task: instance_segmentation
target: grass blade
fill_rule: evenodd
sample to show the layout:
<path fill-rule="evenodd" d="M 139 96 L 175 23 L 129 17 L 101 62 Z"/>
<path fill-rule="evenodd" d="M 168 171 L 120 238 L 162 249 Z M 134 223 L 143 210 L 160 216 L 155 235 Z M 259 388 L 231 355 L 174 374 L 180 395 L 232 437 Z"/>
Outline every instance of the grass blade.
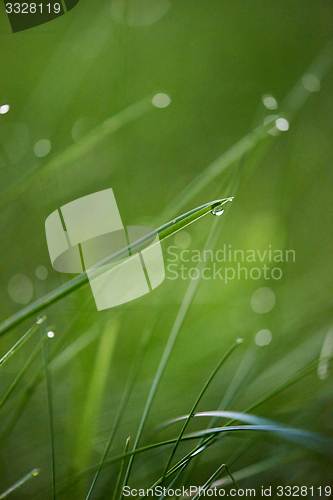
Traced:
<path fill-rule="evenodd" d="M 44 336 L 33 351 L 30 356 L 17 375 L 13 382 L 0 402 L 0 410 L 4 404 L 15 389 L 26 373 L 40 352 L 40 351 L 44 344 L 47 338 L 48 337 Z"/>
<path fill-rule="evenodd" d="M 147 418 L 161 379 L 179 333 L 194 297 L 200 283 L 200 279 L 192 280 L 187 290 L 172 328 L 166 345 L 153 382 L 143 413 L 139 426 L 133 447 L 133 451 L 135 450 L 138 444 Z M 217 225 L 213 224 L 212 228 L 206 242 L 205 248 L 211 248 L 216 240 L 216 231 Z M 129 462 L 125 477 L 127 482 L 129 477 L 134 458 L 134 455 Z M 205 263 L 201 261 L 198 265 L 199 270 Z M 225 203 L 233 198 L 230 198 L 223 200 Z M 221 205 L 220 201 L 215 207 Z M 200 272 L 198 276 L 202 276 Z"/>
<path fill-rule="evenodd" d="M 88 282 L 88 277 L 86 273 L 83 273 L 74 278 L 28 306 L 3 322 L 0 326 L 0 335 L 5 333 L 28 318 L 73 292 Z M 232 198 L 227 198 L 210 202 L 200 206 L 184 214 L 161 226 L 161 227 L 130 245 L 131 250 L 135 249 L 137 250 L 144 246 L 146 246 L 156 238 L 156 231 L 159 236 L 159 240 L 161 241 L 174 234 L 209 213 L 215 208 L 232 200 Z M 106 261 L 102 261 L 100 265 L 110 264 L 120 258 L 128 255 L 128 247 L 126 247 L 110 256 Z M 96 268 L 95 272 L 90 274 L 92 278 L 96 275 L 102 272 L 100 268 Z"/>
<path fill-rule="evenodd" d="M 77 434 L 75 456 L 74 460 L 75 466 L 79 471 L 82 468 L 86 467 L 91 450 L 91 442 L 94 435 L 96 424 L 100 409 L 106 384 L 115 344 L 117 337 L 119 325 L 117 321 L 111 318 L 106 324 L 101 335 L 95 362 L 87 391 L 87 395 L 83 412 Z M 84 496 L 80 494 L 81 499 Z"/>
<path fill-rule="evenodd" d="M 44 342 L 42 351 L 45 377 L 46 384 L 47 400 L 48 413 L 49 421 L 49 425 L 51 445 L 51 454 L 52 476 L 52 496 L 53 500 L 55 500 L 56 496 L 56 482 L 55 459 L 55 437 L 54 428 L 53 405 L 52 382 L 50 369 L 49 364 L 49 351 L 47 343 Z"/>
<path fill-rule="evenodd" d="M 206 429 L 189 434 L 185 436 L 188 439 L 195 437 L 202 437 L 208 434 L 217 434 L 221 437 L 221 435 L 229 430 L 233 431 L 257 431 L 268 432 L 280 435 L 285 439 L 296 443 L 317 452 L 328 456 L 333 457 L 333 442 L 326 437 L 322 437 L 301 429 L 298 429 L 286 427 L 279 424 L 268 425 L 247 425 L 229 426 Z"/>
<path fill-rule="evenodd" d="M 121 465 L 120 469 L 116 486 L 112 500 L 116 500 L 117 498 L 120 487 L 122 475 L 124 467 L 125 462 L 125 458 L 124 458 L 121 463 Z M 126 441 L 125 448 L 125 454 L 128 450 L 130 437 L 128 437 Z M 120 495 L 121 497 L 121 494 Z"/>
<path fill-rule="evenodd" d="M 10 494 L 22 486 L 28 481 L 39 474 L 40 470 L 41 469 L 34 468 L 33 470 L 21 479 L 7 490 L 5 492 L 0 495 L 0 500 L 1 500 L 5 498 Z"/>
<path fill-rule="evenodd" d="M 44 316 L 36 321 L 35 325 L 32 326 L 18 341 L 0 360 L 0 366 L 6 362 L 19 348 L 20 347 L 25 343 L 44 321 L 47 318 Z"/>
<path fill-rule="evenodd" d="M 313 372 L 317 370 L 317 360 L 315 360 L 288 380 L 277 387 L 264 396 L 244 410 L 244 414 L 246 414 L 259 406 L 295 383 Z M 182 459 L 170 469 L 167 475 L 168 476 L 178 470 L 189 457 L 193 456 L 201 452 L 210 442 L 214 441 L 215 436 L 210 436 L 200 443 Z M 232 418 L 226 425 L 230 425 L 238 419 Z M 163 478 L 161 478 L 157 481 L 159 481 Z M 154 484 L 160 484 L 158 482 Z"/>
<path fill-rule="evenodd" d="M 296 442 L 302 446 L 305 446 L 315 451 L 329 456 L 333 456 L 333 451 L 332 442 L 318 435 L 299 429 L 291 428 L 278 424 L 273 423 L 268 425 L 249 425 L 227 426 L 209 429 L 205 429 L 185 435 L 180 440 L 185 441 L 195 440 L 203 437 L 211 433 L 221 437 L 226 433 L 244 431 L 268 432 L 280 435 L 289 441 Z M 171 445 L 177 442 L 177 438 L 171 439 L 155 443 L 139 448 L 134 449 L 125 453 L 113 457 L 105 461 L 103 467 L 117 462 L 125 458 L 140 454 L 157 448 Z M 183 467 L 185 462 L 189 460 L 190 456 L 194 454 L 193 451 L 184 457 L 179 464 L 168 471 L 166 477 L 170 477 L 177 470 Z M 80 472 L 74 480 L 78 480 L 78 477 L 90 474 L 98 468 L 98 464 Z M 162 478 L 150 487 L 152 488 L 158 485 Z"/>
<path fill-rule="evenodd" d="M 161 214 L 162 219 L 169 218 L 171 214 L 179 211 L 201 191 L 205 187 L 224 172 L 230 167 L 238 163 L 244 156 L 255 148 L 259 144 L 269 137 L 273 143 L 276 138 L 267 133 L 272 127 L 272 123 L 267 126 L 261 125 L 251 131 L 237 142 L 229 149 L 204 169 L 172 202 Z M 311 96 L 312 92 L 306 89 L 302 82 L 303 75 L 290 91 L 282 104 L 282 110 L 280 115 L 287 116 L 289 121 L 296 115 Z M 314 74 L 320 82 L 332 67 L 333 63 L 333 44 L 331 41 L 318 56 L 311 66 L 306 70 L 304 74 Z"/>
<path fill-rule="evenodd" d="M 103 465 L 110 450 L 117 430 L 120 423 L 132 391 L 140 368 L 142 363 L 145 350 L 148 344 L 148 341 L 152 332 L 155 319 L 155 317 L 149 326 L 143 331 L 138 348 L 135 360 L 133 365 L 123 394 L 121 400 L 110 435 L 101 460 L 98 467 L 85 500 L 89 500 L 103 466 Z"/>

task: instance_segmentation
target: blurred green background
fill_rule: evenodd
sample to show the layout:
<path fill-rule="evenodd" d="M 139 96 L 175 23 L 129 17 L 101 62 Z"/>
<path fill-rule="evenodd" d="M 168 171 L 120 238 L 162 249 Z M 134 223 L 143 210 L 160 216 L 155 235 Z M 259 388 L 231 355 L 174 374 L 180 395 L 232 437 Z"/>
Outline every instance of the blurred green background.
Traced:
<path fill-rule="evenodd" d="M 0 116 L 1 222 L 1 321 L 72 278 L 51 269 L 43 224 L 49 214 L 64 204 L 91 193 L 112 187 L 125 225 L 163 223 L 188 210 L 219 197 L 236 196 L 220 219 L 209 215 L 162 243 L 166 264 L 166 279 L 155 291 L 128 304 L 97 313 L 89 285 L 83 287 L 47 309 L 47 327 L 56 333 L 47 343 L 51 386 L 57 498 L 84 498 L 93 475 L 72 485 L 74 474 L 100 461 L 144 331 L 151 332 L 132 391 L 108 457 L 122 453 L 128 435 L 132 446 L 155 373 L 190 280 L 170 279 L 168 247 L 202 251 L 213 224 L 217 235 L 215 250 L 227 248 L 264 252 L 267 248 L 295 251 L 295 261 L 276 264 L 283 271 L 282 279 L 201 280 L 167 365 L 140 440 L 140 446 L 176 436 L 179 424 L 158 433 L 155 428 L 166 420 L 188 413 L 214 366 L 239 336 L 244 340 L 219 372 L 199 405 L 200 410 L 216 410 L 222 401 L 227 410 L 241 411 L 289 379 L 310 362 L 332 353 L 332 150 L 333 106 L 332 49 L 326 49 L 332 37 L 333 9 L 331 1 L 303 1 L 145 0 L 81 0 L 77 7 L 57 20 L 13 35 L 1 2 L 0 6 L 1 73 L 0 106 L 10 104 L 10 111 Z M 1 493 L 34 468 L 42 469 L 39 475 L 10 495 L 14 498 L 52 499 L 52 456 L 46 379 L 41 352 L 1 409 L 1 460 L 0 475 Z M 186 483 L 202 485 L 221 463 L 227 463 L 243 488 L 276 485 L 327 486 L 332 478 L 332 459 L 275 437 L 254 433 L 234 433 L 210 447 L 192 467 Z M 332 378 L 323 362 L 312 373 L 254 410 L 255 414 L 332 437 Z M 181 194 L 206 168 L 272 114 L 288 119 L 289 130 L 279 133 L 275 128 L 253 147 L 190 196 Z M 85 136 L 106 120 L 135 103 L 160 93 L 170 95 L 171 103 L 165 109 L 143 104 L 143 111 L 84 151 Z M 140 454 L 134 461 L 129 483 L 133 487 L 147 487 L 160 477 L 171 448 L 163 448 Z M 39 342 L 39 330 L 0 368 L 2 398 Z M 112 498 L 119 470 L 119 462 L 102 469 L 91 498 Z M 1 357 L 35 322 L 34 316 L 0 338 Z M 269 329 L 268 345 L 262 346 L 258 332 Z M 197 420 L 189 429 L 203 429 L 208 420 Z M 188 442 L 179 446 L 177 457 L 191 449 Z M 76 157 L 60 156 L 76 144 Z M 249 267 L 262 267 L 259 262 L 243 264 Z"/>

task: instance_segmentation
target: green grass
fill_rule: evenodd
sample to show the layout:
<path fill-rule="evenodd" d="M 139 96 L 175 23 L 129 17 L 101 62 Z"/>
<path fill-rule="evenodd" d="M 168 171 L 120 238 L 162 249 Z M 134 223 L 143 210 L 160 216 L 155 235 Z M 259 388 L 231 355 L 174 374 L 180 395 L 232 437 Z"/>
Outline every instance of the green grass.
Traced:
<path fill-rule="evenodd" d="M 23 308 L 5 298 L 0 330 L 0 370 L 2 385 L 0 400 L 2 473 L 0 479 L 0 498 L 104 499 L 123 500 L 123 487 L 145 488 L 163 486 L 167 491 L 184 486 L 255 488 L 284 485 L 330 486 L 332 463 L 331 405 L 333 397 L 330 378 L 331 344 L 331 297 L 330 207 L 331 101 L 328 90 L 333 57 L 331 43 L 316 57 L 305 56 L 295 85 L 292 76 L 279 89 L 282 105 L 272 113 L 259 106 L 257 112 L 244 112 L 253 124 L 248 131 L 240 127 L 220 145 L 212 131 L 221 126 L 216 115 L 211 129 L 201 113 L 200 138 L 193 119 L 180 107 L 155 111 L 150 98 L 139 99 L 141 82 L 133 83 L 133 104 L 104 114 L 78 142 L 59 147 L 50 159 L 36 163 L 27 156 L 28 169 L 4 189 L 0 202 L 8 227 L 21 227 L 16 204 L 34 202 L 35 212 L 31 214 L 34 227 L 41 228 L 47 215 L 58 205 L 105 187 L 114 187 L 124 219 L 155 226 L 167 259 L 167 244 L 181 245 L 190 236 L 191 243 L 183 249 L 216 250 L 231 242 L 234 248 L 296 248 L 297 259 L 293 266 L 283 263 L 284 278 L 280 281 L 236 281 L 228 284 L 203 280 L 204 261 L 192 263 L 200 278 L 193 280 L 166 280 L 157 290 L 131 303 L 102 312 L 95 311 L 85 273 L 69 280 L 49 267 L 49 277 L 45 284 L 35 281 L 35 297 Z M 250 309 L 251 296 L 258 288 L 269 286 L 277 298 L 273 311 L 260 315 Z M 4 261 L 8 262 L 8 276 L 22 271 L 20 250 L 13 244 L 14 236 L 24 242 L 24 229 L 21 234 L 9 232 L 9 245 L 4 250 Z M 32 272 L 47 256 L 47 250 L 27 241 L 25 266 Z M 265 117 L 273 113 L 288 120 L 291 130 L 279 133 Z M 267 327 L 273 332 L 273 341 L 266 347 L 255 345 L 254 335 Z M 323 88 L 317 95 L 304 85 L 304 74 L 314 74 Z M 233 196 L 222 217 L 212 217 L 210 211 Z M 150 159 L 146 169 L 125 171 L 133 158 L 139 162 Z M 191 125 L 190 152 L 186 152 L 186 132 L 180 123 Z M 179 171 L 171 165 L 181 163 L 182 154 L 190 164 Z M 117 69 L 135 75 L 136 59 L 133 55 L 131 68 Z M 209 139 L 203 166 L 199 151 Z M 127 39 L 127 27 L 118 28 L 124 43 Z M 168 168 L 154 168 L 167 157 Z M 172 150 L 176 134 L 182 134 L 177 147 Z M 84 21 L 84 13 L 73 28 L 79 29 Z M 38 237 L 45 247 L 43 227 Z M 122 256 L 122 251 L 110 257 L 110 262 Z M 109 155 L 118 169 L 109 168 Z M 56 333 L 54 338 L 47 338 L 49 328 Z M 216 25 L 215 41 L 222 36 Z M 151 94 L 149 84 L 142 95 Z M 211 39 L 210 50 L 218 50 Z M 140 239 L 135 246 L 148 243 Z"/>

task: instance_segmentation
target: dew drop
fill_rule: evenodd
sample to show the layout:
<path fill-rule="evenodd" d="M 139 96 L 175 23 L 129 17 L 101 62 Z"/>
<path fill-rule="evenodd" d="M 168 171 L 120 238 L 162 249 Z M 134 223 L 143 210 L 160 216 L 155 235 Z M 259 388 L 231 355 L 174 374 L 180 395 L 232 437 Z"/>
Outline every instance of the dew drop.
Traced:
<path fill-rule="evenodd" d="M 9 111 L 10 107 L 8 104 L 3 104 L 5 105 L 0 106 L 0 114 L 5 114 Z"/>
<path fill-rule="evenodd" d="M 211 211 L 212 214 L 216 216 L 220 216 L 221 215 L 224 213 L 224 207 L 223 209 L 222 205 L 217 205 L 219 206 L 214 207 Z"/>

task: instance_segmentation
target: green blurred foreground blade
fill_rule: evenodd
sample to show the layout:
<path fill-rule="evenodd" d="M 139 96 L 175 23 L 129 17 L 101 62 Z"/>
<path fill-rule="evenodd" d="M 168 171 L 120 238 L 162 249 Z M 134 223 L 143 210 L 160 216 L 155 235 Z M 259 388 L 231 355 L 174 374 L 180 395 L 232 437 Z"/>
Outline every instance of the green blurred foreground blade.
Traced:
<path fill-rule="evenodd" d="M 216 215 L 223 213 L 223 206 L 234 198 L 231 197 L 212 201 L 196 208 L 174 219 L 136 241 L 129 246 L 125 247 L 99 263 L 95 270 L 91 273 L 91 277 L 97 276 L 105 271 L 105 265 L 110 265 L 117 260 L 128 256 L 128 251 L 137 252 L 153 243 L 157 234 L 159 237 L 159 242 L 174 234 L 185 227 L 211 212 Z M 88 275 L 84 272 L 23 309 L 6 320 L 0 326 L 0 335 L 5 333 L 15 326 L 79 288 L 88 282 Z"/>

